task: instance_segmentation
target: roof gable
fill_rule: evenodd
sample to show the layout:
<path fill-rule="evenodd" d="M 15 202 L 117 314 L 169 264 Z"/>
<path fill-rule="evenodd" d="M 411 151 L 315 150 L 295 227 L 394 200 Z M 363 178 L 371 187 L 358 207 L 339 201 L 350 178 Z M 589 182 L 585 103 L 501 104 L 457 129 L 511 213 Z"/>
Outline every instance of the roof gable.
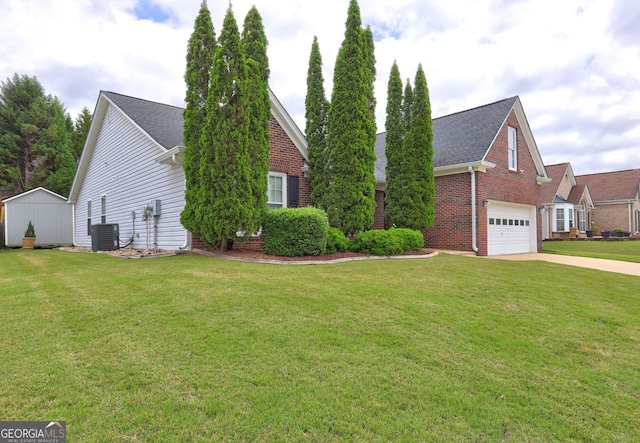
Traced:
<path fill-rule="evenodd" d="M 546 203 L 554 201 L 555 196 L 559 194 L 559 190 L 566 175 L 570 183 L 572 189 L 577 183 L 570 163 L 567 162 L 558 164 L 545 166 L 547 174 L 551 181 L 542 184 L 541 194 L 542 201 Z"/>
<path fill-rule="evenodd" d="M 137 128 L 154 142 L 161 149 L 160 154 L 155 157 L 155 161 L 176 164 L 171 159 L 176 157 L 184 147 L 183 138 L 184 108 L 159 103 L 107 91 L 100 91 L 87 137 L 69 196 L 69 201 L 74 202 L 79 194 L 101 128 L 108 111 L 110 104 L 120 110 Z M 308 147 L 306 139 L 293 120 L 269 88 L 272 115 L 290 138 L 305 160 L 308 162 Z"/>
<path fill-rule="evenodd" d="M 2 203 L 8 203 L 12 201 L 24 198 L 24 197 L 38 193 L 43 193 L 48 196 L 52 197 L 56 199 L 60 199 L 63 202 L 67 200 L 66 198 L 58 194 L 43 187 L 39 187 L 26 191 L 20 194 L 4 199 Z"/>
<path fill-rule="evenodd" d="M 518 119 L 537 170 L 538 176 L 547 181 L 547 175 L 534 139 L 524 113 L 519 97 L 513 96 L 493 103 L 433 119 L 433 142 L 434 154 L 433 161 L 434 169 L 439 172 L 462 166 L 479 165 L 485 163 L 485 158 L 501 129 L 505 124 L 512 110 Z M 377 136 L 375 150 L 377 158 L 375 172 L 378 183 L 384 183 L 386 176 L 386 157 L 385 153 L 386 133 L 382 133 Z M 488 163 L 483 167 L 492 167 L 496 166 Z"/>
<path fill-rule="evenodd" d="M 640 185 L 640 168 L 637 169 L 582 175 L 576 177 L 578 183 L 587 185 L 594 201 L 595 202 L 631 200 L 635 200 L 639 199 Z"/>

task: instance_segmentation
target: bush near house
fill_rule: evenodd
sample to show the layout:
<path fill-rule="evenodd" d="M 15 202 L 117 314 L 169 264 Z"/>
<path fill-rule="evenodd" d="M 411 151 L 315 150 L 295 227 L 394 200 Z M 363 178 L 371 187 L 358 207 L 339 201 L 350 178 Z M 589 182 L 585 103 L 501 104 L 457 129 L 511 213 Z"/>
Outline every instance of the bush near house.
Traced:
<path fill-rule="evenodd" d="M 389 230 L 370 230 L 358 234 L 351 242 L 349 246 L 350 251 L 361 253 L 377 255 L 400 255 L 403 251 L 403 243 L 400 237 Z"/>
<path fill-rule="evenodd" d="M 389 230 L 402 241 L 403 251 L 420 251 L 424 246 L 424 239 L 423 234 L 419 230 L 415 230 L 407 228 L 393 228 Z"/>
<path fill-rule="evenodd" d="M 347 251 L 349 248 L 349 241 L 348 239 L 341 230 L 337 228 L 329 227 L 327 231 L 327 243 L 325 253 L 330 254 Z"/>
<path fill-rule="evenodd" d="M 327 244 L 327 238 L 328 220 L 325 212 L 318 208 L 307 207 L 303 208 L 281 208 L 268 211 L 264 218 L 262 226 L 262 249 L 265 254 L 281 256 L 296 256 L 319 255 L 324 252 Z"/>

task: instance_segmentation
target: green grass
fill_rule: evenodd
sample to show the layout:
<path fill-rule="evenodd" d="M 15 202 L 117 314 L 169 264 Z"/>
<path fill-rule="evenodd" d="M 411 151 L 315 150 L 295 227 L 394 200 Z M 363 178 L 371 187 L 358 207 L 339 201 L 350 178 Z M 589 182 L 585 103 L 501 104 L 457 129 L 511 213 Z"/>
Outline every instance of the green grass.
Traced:
<path fill-rule="evenodd" d="M 640 263 L 640 241 L 631 240 L 623 241 L 597 241 L 574 240 L 570 241 L 545 241 L 543 244 L 543 252 L 562 255 L 577 256 L 615 260 Z"/>
<path fill-rule="evenodd" d="M 2 314 L 0 330 L 0 409 L 3 420 L 66 420 L 69 442 L 295 441 L 465 441 L 637 441 L 640 418 L 640 278 L 566 267 L 549 263 L 493 260 L 448 255 L 416 260 L 376 260 L 312 266 L 266 265 L 190 256 L 125 261 L 102 254 L 71 253 L 53 250 L 0 250 L 0 287 Z"/>

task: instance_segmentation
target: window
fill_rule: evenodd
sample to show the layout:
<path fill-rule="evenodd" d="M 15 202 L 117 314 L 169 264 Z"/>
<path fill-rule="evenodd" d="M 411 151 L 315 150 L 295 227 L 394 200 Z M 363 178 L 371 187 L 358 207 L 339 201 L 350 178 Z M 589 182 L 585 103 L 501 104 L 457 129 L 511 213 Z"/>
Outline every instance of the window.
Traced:
<path fill-rule="evenodd" d="M 88 200 L 87 203 L 87 235 L 91 235 L 91 202 L 92 204 L 91 200 Z"/>
<path fill-rule="evenodd" d="M 495 225 L 495 219 L 493 218 L 489 218 L 489 225 Z"/>
<path fill-rule="evenodd" d="M 101 223 L 106 223 L 106 195 L 103 195 L 101 198 Z"/>
<path fill-rule="evenodd" d="M 281 207 L 286 207 L 286 174 L 280 173 L 270 172 L 268 176 L 268 197 L 267 206 L 269 209 L 273 209 Z"/>
<path fill-rule="evenodd" d="M 568 210 L 569 216 L 569 227 L 572 228 L 575 226 L 574 223 L 574 210 L 575 209 L 571 208 Z"/>
<path fill-rule="evenodd" d="M 508 166 L 509 170 L 516 171 L 517 169 L 517 136 L 516 129 L 508 126 Z"/>
<path fill-rule="evenodd" d="M 558 232 L 565 231 L 565 212 L 564 208 L 556 208 L 556 231 Z"/>
<path fill-rule="evenodd" d="M 581 202 L 579 209 L 578 216 L 578 229 L 581 231 L 586 231 L 586 215 L 585 206 L 584 202 Z"/>

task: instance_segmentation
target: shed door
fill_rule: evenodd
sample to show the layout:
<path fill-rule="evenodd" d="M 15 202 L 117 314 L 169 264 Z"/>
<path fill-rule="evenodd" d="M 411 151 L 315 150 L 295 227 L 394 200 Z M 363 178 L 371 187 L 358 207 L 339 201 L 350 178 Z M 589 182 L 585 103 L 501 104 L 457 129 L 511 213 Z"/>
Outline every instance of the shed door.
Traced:
<path fill-rule="evenodd" d="M 488 255 L 499 255 L 537 252 L 535 206 L 510 204 L 495 202 L 490 202 L 488 209 Z"/>

